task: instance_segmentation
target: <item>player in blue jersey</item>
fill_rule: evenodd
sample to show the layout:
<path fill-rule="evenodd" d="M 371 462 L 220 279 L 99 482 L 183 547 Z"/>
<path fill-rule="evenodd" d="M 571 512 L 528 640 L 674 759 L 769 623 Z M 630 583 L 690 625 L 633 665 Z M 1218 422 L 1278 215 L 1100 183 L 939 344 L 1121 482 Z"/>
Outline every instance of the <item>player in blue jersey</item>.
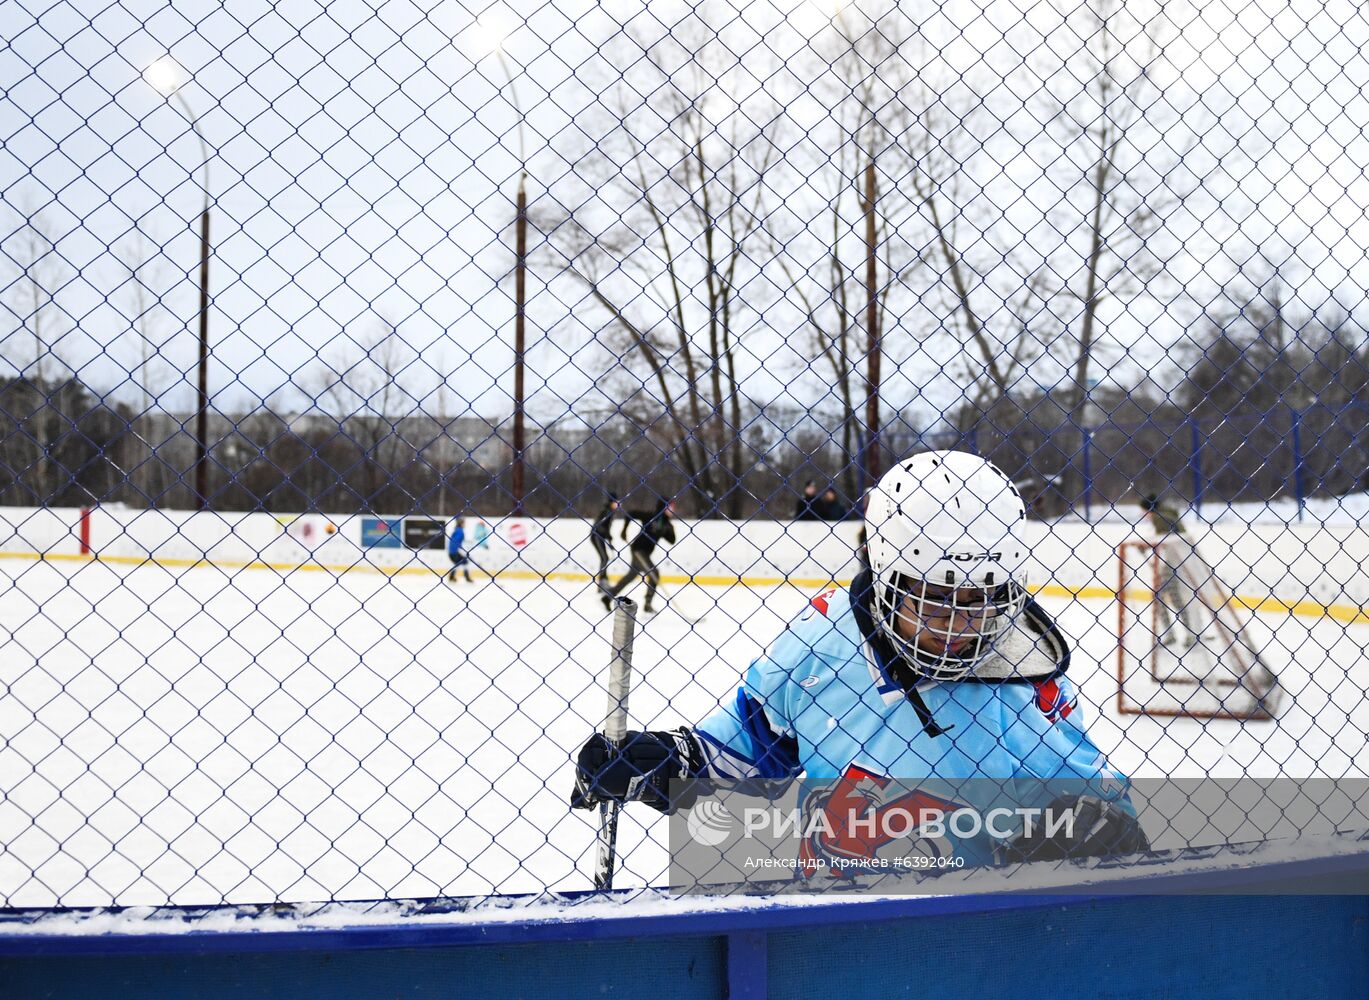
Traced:
<path fill-rule="evenodd" d="M 572 805 L 586 808 L 602 800 L 639 800 L 665 812 L 681 804 L 679 790 L 781 784 L 801 779 L 805 811 L 857 806 L 869 814 L 900 806 L 921 816 L 966 810 L 998 821 L 917 840 L 916 852 L 958 855 L 972 864 L 1130 853 L 1148 847 L 1127 794 L 1128 780 L 1111 768 L 1085 732 L 1069 670 L 1070 647 L 1050 617 L 1030 598 L 1023 578 L 1028 552 L 1023 501 L 1012 481 L 992 464 L 966 452 L 933 452 L 916 456 L 890 470 L 870 494 L 866 512 L 868 564 L 848 588 L 820 593 L 747 669 L 736 695 L 702 723 L 669 732 L 630 732 L 620 748 L 597 734 L 579 751 Z M 881 855 L 909 848 L 839 826 L 805 837 L 800 853 L 821 860 Z"/>
<path fill-rule="evenodd" d="M 463 572 L 466 582 L 473 582 L 469 568 L 469 558 L 464 548 L 465 536 L 465 518 L 457 518 L 451 535 L 448 541 L 448 554 L 453 566 L 447 575 L 447 581 L 456 582 L 458 569 Z"/>

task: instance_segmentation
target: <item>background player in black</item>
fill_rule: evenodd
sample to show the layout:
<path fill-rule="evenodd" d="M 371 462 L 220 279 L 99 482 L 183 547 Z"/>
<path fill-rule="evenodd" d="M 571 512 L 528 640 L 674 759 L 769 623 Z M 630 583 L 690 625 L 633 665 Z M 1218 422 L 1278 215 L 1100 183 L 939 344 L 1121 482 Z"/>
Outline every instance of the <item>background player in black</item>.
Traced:
<path fill-rule="evenodd" d="M 827 521 L 839 521 L 845 518 L 847 512 L 838 497 L 836 489 L 829 485 L 824 491 L 819 499 L 813 503 L 811 508 L 819 519 Z"/>
<path fill-rule="evenodd" d="M 675 509 L 674 501 L 658 501 L 653 511 L 625 511 L 622 538 L 626 541 L 630 520 L 636 520 L 642 522 L 642 527 L 631 543 L 630 571 L 602 597 L 606 609 L 611 608 L 611 601 L 639 576 L 646 580 L 647 590 L 643 611 L 650 613 L 654 610 L 653 603 L 660 580 L 660 574 L 652 559 L 657 544 L 674 544 L 676 538 L 672 521 Z"/>
<path fill-rule="evenodd" d="M 596 518 L 591 528 L 590 541 L 599 559 L 599 567 L 594 576 L 594 581 L 598 590 L 608 592 L 607 575 L 607 567 L 610 555 L 615 549 L 611 538 L 612 522 L 620 507 L 616 494 L 611 492 L 607 494 L 605 503 Z"/>

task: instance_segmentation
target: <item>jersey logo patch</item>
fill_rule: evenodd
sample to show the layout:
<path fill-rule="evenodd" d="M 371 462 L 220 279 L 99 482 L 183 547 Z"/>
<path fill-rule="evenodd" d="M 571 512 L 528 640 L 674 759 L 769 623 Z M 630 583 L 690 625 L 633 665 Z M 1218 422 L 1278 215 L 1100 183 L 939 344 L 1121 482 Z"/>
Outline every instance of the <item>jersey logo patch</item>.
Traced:
<path fill-rule="evenodd" d="M 835 784 L 809 792 L 803 804 L 806 828 L 811 827 L 800 844 L 801 873 L 808 879 L 820 873 L 839 878 L 851 878 L 866 866 L 863 861 L 878 862 L 871 870 L 887 870 L 890 859 L 913 854 L 936 858 L 949 856 L 950 844 L 942 838 L 926 837 L 919 828 L 922 824 L 962 810 L 964 805 L 873 772 L 852 763 Z M 819 812 L 824 814 L 822 822 L 808 822 Z"/>
<path fill-rule="evenodd" d="M 825 617 L 829 615 L 829 605 L 830 599 L 837 593 L 837 588 L 832 588 L 812 598 L 810 603 L 810 607 L 815 609 Z"/>
<path fill-rule="evenodd" d="M 1054 723 L 1069 716 L 1075 708 L 1076 701 L 1066 699 L 1057 680 L 1053 678 L 1035 685 L 1037 706 L 1050 722 Z"/>

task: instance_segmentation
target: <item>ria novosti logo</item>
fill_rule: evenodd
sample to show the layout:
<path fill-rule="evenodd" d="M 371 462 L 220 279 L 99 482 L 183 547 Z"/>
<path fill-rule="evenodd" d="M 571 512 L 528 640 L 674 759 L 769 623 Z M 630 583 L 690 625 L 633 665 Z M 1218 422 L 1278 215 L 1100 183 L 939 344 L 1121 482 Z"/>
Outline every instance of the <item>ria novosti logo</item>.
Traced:
<path fill-rule="evenodd" d="M 816 836 L 827 841 L 854 837 L 871 843 L 924 838 L 943 839 L 949 834 L 965 841 L 986 833 L 995 840 L 1006 840 L 1019 834 L 1031 835 L 1038 831 L 1047 837 L 1062 834 L 1069 839 L 1074 833 L 1074 810 L 1035 807 L 995 808 L 983 814 L 968 806 L 946 811 L 898 808 L 879 810 L 865 808 L 847 810 L 844 820 L 829 809 L 807 811 L 797 808 L 747 807 L 738 816 L 715 798 L 703 798 L 688 810 L 684 823 L 691 840 L 711 848 L 725 843 L 734 833 L 747 838 L 807 840 Z"/>
<path fill-rule="evenodd" d="M 697 803 L 689 812 L 686 821 L 686 827 L 691 838 L 698 843 L 710 847 L 721 845 L 730 835 L 735 825 L 735 819 L 729 810 L 714 798 L 705 798 Z"/>

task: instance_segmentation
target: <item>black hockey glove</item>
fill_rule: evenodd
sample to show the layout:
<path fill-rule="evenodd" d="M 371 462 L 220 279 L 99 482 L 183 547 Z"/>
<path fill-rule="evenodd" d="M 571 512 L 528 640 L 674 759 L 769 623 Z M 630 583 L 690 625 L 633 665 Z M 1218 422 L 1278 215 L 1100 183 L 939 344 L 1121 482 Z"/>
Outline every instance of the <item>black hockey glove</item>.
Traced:
<path fill-rule="evenodd" d="M 1129 854 L 1149 850 L 1149 843 L 1136 818 L 1120 804 L 1088 795 L 1068 795 L 1056 799 L 1046 808 L 1050 823 L 1035 820 L 1029 837 L 1026 832 L 1010 842 L 1001 842 L 995 848 L 996 859 L 1001 865 L 1035 861 L 1049 861 Z M 1060 824 L 1060 817 L 1068 812 L 1073 814 L 1072 822 Z M 1052 833 L 1046 835 L 1048 825 Z"/>
<path fill-rule="evenodd" d="M 640 801 L 662 812 L 669 812 L 672 806 L 669 790 L 670 780 L 697 777 L 703 770 L 703 754 L 690 729 L 682 728 L 667 732 L 628 731 L 621 747 L 614 747 L 602 733 L 595 733 L 577 754 L 576 783 L 570 799 L 573 808 L 589 809 L 602 801 Z"/>

